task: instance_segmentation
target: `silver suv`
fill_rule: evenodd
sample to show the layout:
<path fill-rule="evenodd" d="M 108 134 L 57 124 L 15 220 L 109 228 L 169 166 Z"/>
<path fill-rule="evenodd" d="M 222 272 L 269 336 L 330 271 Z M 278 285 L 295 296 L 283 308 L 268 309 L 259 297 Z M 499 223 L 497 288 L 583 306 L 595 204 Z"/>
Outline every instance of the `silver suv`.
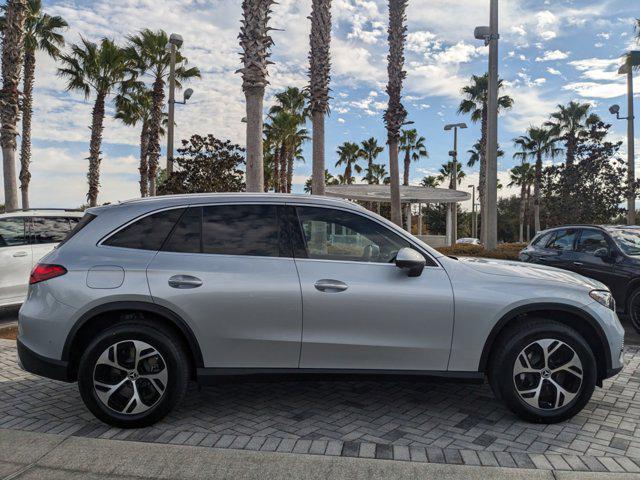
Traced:
<path fill-rule="evenodd" d="M 487 377 L 495 393 L 517 415 L 532 422 L 553 423 L 572 417 L 587 404 L 597 384 L 621 371 L 624 332 L 615 313 L 615 305 L 607 286 L 573 273 L 537 265 L 445 257 L 390 222 L 354 204 L 328 198 L 284 195 L 210 194 L 147 199 L 91 209 L 65 241 L 32 270 L 28 299 L 20 311 L 18 347 L 21 364 L 26 370 L 53 379 L 78 382 L 83 401 L 100 420 L 119 427 L 142 427 L 160 420 L 183 398 L 189 380 L 211 385 L 222 377 L 285 373 L 386 374 L 441 377 L 481 382 Z"/>

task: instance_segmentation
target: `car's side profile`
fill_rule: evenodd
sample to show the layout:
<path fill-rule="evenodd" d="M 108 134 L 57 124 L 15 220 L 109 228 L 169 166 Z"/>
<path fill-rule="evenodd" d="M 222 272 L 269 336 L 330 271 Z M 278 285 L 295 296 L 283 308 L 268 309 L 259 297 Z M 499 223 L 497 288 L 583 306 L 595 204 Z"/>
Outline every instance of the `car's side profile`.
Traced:
<path fill-rule="evenodd" d="M 640 227 L 618 226 L 570 225 L 546 230 L 538 233 L 527 247 L 520 252 L 520 259 L 525 262 L 541 264 L 572 271 L 599 281 L 608 286 L 616 301 L 618 311 L 629 316 L 636 330 L 640 332 Z"/>
<path fill-rule="evenodd" d="M 4 214 L 0 214 L 0 272 L 0 307 L 21 304 L 27 296 L 29 273 L 41 258 L 52 250 L 59 242 L 63 240 L 79 221 L 83 214 L 79 212 L 64 210 L 29 210 Z"/>
<path fill-rule="evenodd" d="M 86 406 L 102 421 L 125 427 L 146 426 L 162 418 L 180 401 L 191 378 L 205 384 L 216 382 L 220 376 L 295 373 L 427 375 L 481 382 L 487 376 L 494 391 L 519 416 L 535 422 L 558 422 L 582 410 L 597 385 L 622 370 L 623 331 L 613 308 L 612 296 L 603 284 L 569 272 L 521 263 L 447 258 L 383 218 L 353 203 L 321 197 L 247 194 L 214 194 L 155 198 L 90 209 L 72 235 L 34 269 L 28 298 L 20 312 L 18 348 L 21 363 L 27 371 L 59 380 L 77 381 Z"/>

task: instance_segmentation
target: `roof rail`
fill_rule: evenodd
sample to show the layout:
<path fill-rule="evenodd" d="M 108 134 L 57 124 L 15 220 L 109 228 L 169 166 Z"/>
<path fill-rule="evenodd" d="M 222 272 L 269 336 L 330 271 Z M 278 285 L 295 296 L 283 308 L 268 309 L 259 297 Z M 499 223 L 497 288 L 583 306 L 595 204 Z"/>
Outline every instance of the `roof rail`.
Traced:
<path fill-rule="evenodd" d="M 55 211 L 74 212 L 82 212 L 82 210 L 78 208 L 77 209 L 65 208 L 27 208 L 29 209 L 24 209 L 18 210 L 23 212 L 36 211 Z"/>

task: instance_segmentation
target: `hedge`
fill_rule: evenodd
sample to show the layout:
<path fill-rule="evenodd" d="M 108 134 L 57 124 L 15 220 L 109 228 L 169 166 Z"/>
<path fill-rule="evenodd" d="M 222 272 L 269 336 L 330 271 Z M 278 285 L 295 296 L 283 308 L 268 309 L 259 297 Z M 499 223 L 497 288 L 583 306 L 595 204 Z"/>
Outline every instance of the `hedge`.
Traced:
<path fill-rule="evenodd" d="M 445 255 L 470 257 L 489 258 L 509 260 L 519 260 L 518 253 L 528 245 L 525 243 L 503 243 L 493 250 L 486 250 L 483 246 L 464 244 L 457 244 L 451 247 L 445 247 L 437 248 L 437 250 Z"/>

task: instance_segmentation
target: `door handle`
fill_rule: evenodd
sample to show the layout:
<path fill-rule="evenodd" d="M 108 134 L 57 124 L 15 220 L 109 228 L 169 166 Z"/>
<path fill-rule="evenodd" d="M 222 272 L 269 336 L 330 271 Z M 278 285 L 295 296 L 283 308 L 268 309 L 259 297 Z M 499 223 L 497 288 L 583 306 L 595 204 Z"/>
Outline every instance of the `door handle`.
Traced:
<path fill-rule="evenodd" d="M 200 287 L 203 283 L 201 279 L 192 276 L 186 275 L 177 275 L 170 278 L 168 283 L 170 287 L 178 289 L 191 289 Z"/>
<path fill-rule="evenodd" d="M 315 288 L 320 291 L 330 293 L 336 293 L 344 291 L 348 289 L 348 285 L 340 281 L 327 279 L 319 280 L 315 283 Z"/>
<path fill-rule="evenodd" d="M 581 267 L 585 265 L 581 262 L 574 261 L 573 264 L 578 267 Z"/>
<path fill-rule="evenodd" d="M 13 254 L 13 257 L 24 257 L 28 256 L 28 252 L 22 251 L 20 251 Z"/>

